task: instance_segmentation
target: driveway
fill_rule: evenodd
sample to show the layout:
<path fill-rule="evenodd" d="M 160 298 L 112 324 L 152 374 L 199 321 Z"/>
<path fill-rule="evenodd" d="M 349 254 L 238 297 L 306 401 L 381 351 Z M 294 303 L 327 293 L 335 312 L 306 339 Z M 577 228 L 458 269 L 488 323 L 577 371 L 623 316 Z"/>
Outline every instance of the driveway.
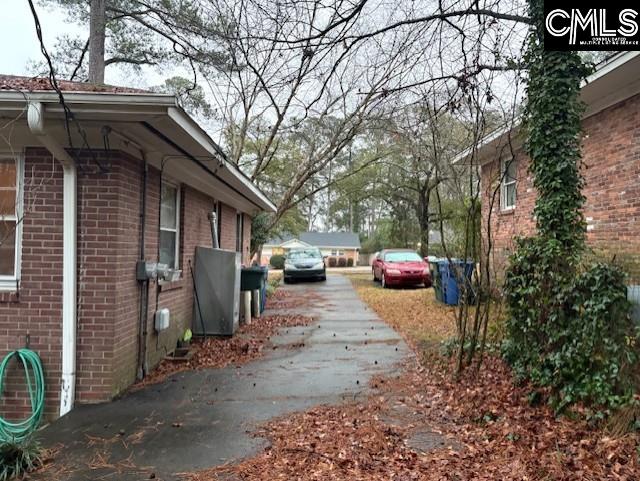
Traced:
<path fill-rule="evenodd" d="M 281 330 L 271 341 L 280 348 L 268 352 L 263 358 L 240 367 L 183 372 L 174 375 L 164 382 L 127 395 L 111 403 L 80 406 L 42 432 L 43 441 L 46 446 L 62 445 L 54 466 L 56 480 L 90 480 L 111 479 L 123 481 L 155 478 L 166 481 L 177 479 L 176 473 L 198 470 L 226 463 L 252 455 L 266 446 L 266 440 L 251 435 L 258 425 L 274 417 L 322 404 L 334 404 L 368 395 L 367 381 L 375 374 L 390 374 L 409 351 L 400 337 L 360 301 L 347 278 L 330 274 L 326 282 L 290 285 L 282 288 L 315 294 L 310 307 L 291 309 L 292 312 L 313 316 L 316 320 L 312 325 Z M 52 479 L 53 471 L 39 474 L 38 479 Z"/>

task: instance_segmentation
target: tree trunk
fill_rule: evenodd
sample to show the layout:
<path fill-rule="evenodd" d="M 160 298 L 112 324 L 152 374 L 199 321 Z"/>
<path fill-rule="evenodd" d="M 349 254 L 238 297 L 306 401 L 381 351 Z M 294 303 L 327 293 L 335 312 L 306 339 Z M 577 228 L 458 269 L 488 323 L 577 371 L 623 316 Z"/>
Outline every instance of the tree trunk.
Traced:
<path fill-rule="evenodd" d="M 307 220 L 307 229 L 308 231 L 312 231 L 313 226 L 314 222 L 313 210 L 315 195 L 311 195 L 308 200 L 309 200 L 309 207 L 307 215 L 308 219 Z M 313 183 L 312 185 L 312 189 L 314 187 Z"/>
<path fill-rule="evenodd" d="M 424 187 L 419 194 L 419 200 L 416 211 L 417 216 L 420 229 L 420 255 L 424 257 L 428 256 L 429 242 L 429 227 L 430 223 L 429 214 L 429 202 L 430 190 Z"/>
<path fill-rule="evenodd" d="M 106 0 L 91 0 L 90 7 L 90 28 L 89 51 L 89 68 L 88 79 L 90 83 L 100 84 L 104 84 L 105 58 L 105 31 L 106 19 L 105 6 Z"/>
<path fill-rule="evenodd" d="M 349 231 L 352 232 L 354 231 L 354 219 L 353 208 L 353 204 L 351 199 L 349 199 Z"/>
<path fill-rule="evenodd" d="M 327 202 L 326 223 L 326 230 L 331 232 L 332 228 L 332 216 L 331 209 L 332 211 L 331 194 L 332 170 L 332 163 L 330 160 L 328 167 L 329 167 L 328 172 Z"/>
<path fill-rule="evenodd" d="M 429 254 L 429 224 L 427 219 L 423 222 L 420 222 L 421 226 L 420 241 L 421 244 L 420 249 L 420 255 L 423 257 L 427 257 Z"/>

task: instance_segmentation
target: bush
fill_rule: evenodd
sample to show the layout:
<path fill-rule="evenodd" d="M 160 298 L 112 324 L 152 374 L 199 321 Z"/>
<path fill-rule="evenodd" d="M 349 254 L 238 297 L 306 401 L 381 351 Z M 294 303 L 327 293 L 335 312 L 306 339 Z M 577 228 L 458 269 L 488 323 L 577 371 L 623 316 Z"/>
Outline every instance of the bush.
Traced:
<path fill-rule="evenodd" d="M 281 255 L 272 255 L 269 262 L 271 266 L 277 269 L 284 269 L 285 257 Z"/>
<path fill-rule="evenodd" d="M 337 263 L 337 261 L 335 257 L 329 257 L 328 260 L 328 266 L 331 267 L 336 267 Z"/>
<path fill-rule="evenodd" d="M 612 409 L 621 406 L 631 398 L 633 391 L 632 367 L 638 359 L 637 344 L 637 329 L 630 317 L 630 306 L 626 296 L 625 275 L 618 267 L 600 263 L 581 270 L 564 284 L 555 279 L 553 274 L 545 276 L 540 273 L 549 272 L 549 261 L 556 257 L 545 249 L 545 243 L 534 238 L 519 242 L 519 248 L 512 258 L 505 284 L 510 315 L 506 323 L 508 339 L 503 346 L 503 353 L 520 377 L 530 379 L 536 385 L 551 388 L 551 402 L 558 411 L 576 403 L 583 403 L 597 408 Z M 557 271 L 561 271 L 564 266 L 556 266 Z"/>
<path fill-rule="evenodd" d="M 354 263 L 354 262 L 353 258 L 348 258 L 347 261 L 347 267 L 353 267 Z"/>
<path fill-rule="evenodd" d="M 266 287 L 266 291 L 267 297 L 271 297 L 273 295 L 280 284 L 282 279 L 282 274 L 280 273 L 270 272 L 267 281 Z"/>
<path fill-rule="evenodd" d="M 338 267 L 346 267 L 347 263 L 347 262 L 346 258 L 342 257 L 338 258 Z"/>

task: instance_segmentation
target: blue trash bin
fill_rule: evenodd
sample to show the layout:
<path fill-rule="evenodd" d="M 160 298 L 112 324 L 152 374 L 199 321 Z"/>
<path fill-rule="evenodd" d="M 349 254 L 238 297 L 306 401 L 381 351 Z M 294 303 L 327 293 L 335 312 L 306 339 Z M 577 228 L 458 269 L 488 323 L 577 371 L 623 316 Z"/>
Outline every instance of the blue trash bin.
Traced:
<path fill-rule="evenodd" d="M 438 261 L 438 271 L 439 271 L 443 302 L 448 305 L 458 305 L 460 293 L 459 282 L 466 282 L 468 287 L 470 287 L 471 279 L 475 263 L 471 261 L 465 261 L 452 259 L 450 263 L 448 259 Z"/>

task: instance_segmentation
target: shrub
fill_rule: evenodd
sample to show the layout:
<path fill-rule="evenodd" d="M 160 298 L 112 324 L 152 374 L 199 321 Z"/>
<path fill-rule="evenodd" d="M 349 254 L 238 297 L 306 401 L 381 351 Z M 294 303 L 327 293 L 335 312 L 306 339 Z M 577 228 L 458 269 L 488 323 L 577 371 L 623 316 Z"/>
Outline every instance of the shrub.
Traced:
<path fill-rule="evenodd" d="M 328 266 L 331 267 L 336 267 L 337 263 L 337 261 L 335 257 L 329 257 L 328 260 Z"/>
<path fill-rule="evenodd" d="M 284 269 L 285 257 L 281 255 L 272 255 L 270 259 L 270 265 L 275 268 L 278 269 Z"/>
<path fill-rule="evenodd" d="M 269 274 L 266 287 L 266 293 L 267 297 L 272 297 L 275 292 L 280 284 L 282 277 L 282 273 L 273 273 L 273 272 Z"/>
<path fill-rule="evenodd" d="M 346 267 L 347 263 L 347 262 L 346 258 L 342 257 L 338 258 L 338 267 Z"/>
<path fill-rule="evenodd" d="M 0 444 L 0 459 L 2 462 L 0 465 L 0 481 L 8 481 L 8 480 L 21 478 L 27 473 L 32 471 L 42 464 L 42 450 L 39 444 L 31 437 L 19 443 L 11 442 Z"/>
<path fill-rule="evenodd" d="M 348 258 L 347 261 L 347 266 L 349 267 L 353 267 L 354 263 L 354 262 L 353 258 Z"/>
<path fill-rule="evenodd" d="M 505 285 L 510 315 L 506 323 L 508 338 L 503 347 L 504 354 L 519 376 L 529 378 L 536 385 L 551 388 L 551 401 L 558 412 L 573 403 L 582 403 L 605 409 L 617 408 L 629 400 L 633 392 L 632 366 L 638 359 L 637 344 L 637 329 L 630 317 L 630 306 L 626 296 L 625 275 L 618 267 L 600 263 L 579 271 L 566 285 L 555 283 L 555 290 L 544 288 L 551 280 L 539 273 L 549 271 L 543 266 L 550 258 L 544 248 L 544 243 L 535 238 L 522 241 L 508 271 Z"/>

